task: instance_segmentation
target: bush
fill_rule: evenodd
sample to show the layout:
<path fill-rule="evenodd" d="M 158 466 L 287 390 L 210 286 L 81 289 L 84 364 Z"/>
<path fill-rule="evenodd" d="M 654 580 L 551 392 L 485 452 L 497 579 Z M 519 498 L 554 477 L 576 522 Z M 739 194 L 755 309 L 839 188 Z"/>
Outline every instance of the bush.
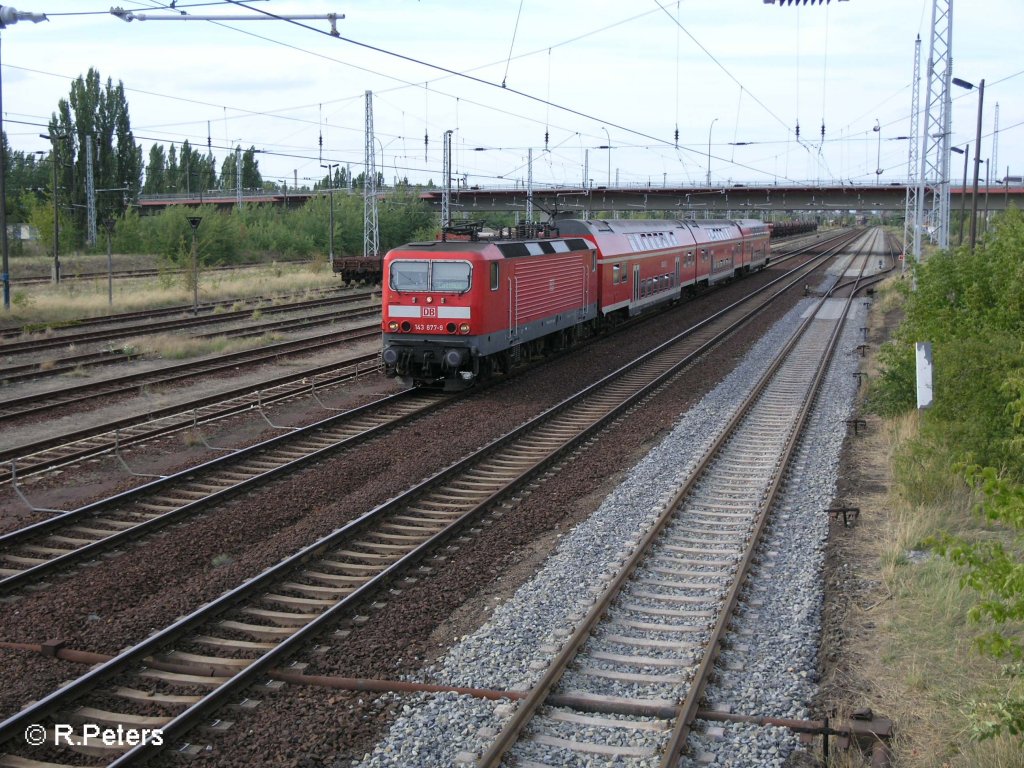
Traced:
<path fill-rule="evenodd" d="M 917 290 L 907 295 L 905 322 L 879 357 L 884 371 L 871 392 L 872 407 L 885 414 L 914 407 L 914 341 L 932 341 L 934 365 L 934 404 L 923 416 L 921 440 L 897 463 L 897 474 L 914 494 L 938 503 L 950 489 L 914 482 L 914 463 L 931 463 L 936 454 L 945 454 L 950 481 L 966 481 L 980 496 L 975 510 L 1010 535 L 1011 545 L 997 539 L 969 540 L 949 534 L 939 536 L 934 547 L 963 569 L 962 584 L 973 589 L 979 597 L 970 617 L 988 625 L 978 647 L 989 656 L 1019 660 L 1024 657 L 1020 629 L 1024 619 L 1024 340 L 1024 216 L 1012 209 L 997 219 L 993 232 L 973 252 L 966 248 L 938 254 L 917 270 Z M 987 738 L 1002 732 L 1024 734 L 1024 699 L 1008 694 L 998 700 L 978 703 L 974 710 L 974 735 Z"/>

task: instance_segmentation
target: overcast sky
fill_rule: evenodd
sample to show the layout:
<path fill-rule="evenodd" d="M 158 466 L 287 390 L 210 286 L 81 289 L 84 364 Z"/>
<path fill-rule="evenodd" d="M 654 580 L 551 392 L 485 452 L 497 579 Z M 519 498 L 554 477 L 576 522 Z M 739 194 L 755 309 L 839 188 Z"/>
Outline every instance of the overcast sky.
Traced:
<path fill-rule="evenodd" d="M 339 39 L 331 38 L 327 21 L 135 21 L 128 24 L 108 14 L 112 2 L 136 13 L 166 14 L 171 0 L 17 0 L 16 9 L 49 14 L 48 23 L 20 22 L 1 32 L 4 127 L 15 150 L 49 149 L 38 135 L 75 78 L 92 67 L 126 87 L 133 130 L 146 155 L 154 142 L 211 145 L 219 165 L 229 145 L 256 146 L 264 179 L 309 181 L 323 176 L 322 164 L 341 163 L 363 171 L 365 91 L 372 91 L 378 163 L 388 184 L 396 177 L 440 183 L 443 133 L 453 131 L 453 170 L 471 186 L 525 182 L 528 150 L 533 149 L 535 183 L 689 184 L 706 182 L 709 164 L 713 184 L 852 180 L 860 184 L 906 180 L 910 118 L 915 35 L 922 35 L 922 92 L 925 84 L 932 0 L 833 0 L 828 6 L 769 6 L 761 0 L 275 0 L 252 3 L 252 16 L 339 13 Z M 977 0 L 954 8 L 953 53 L 955 76 L 976 83 L 986 78 L 981 158 L 993 158 L 994 106 L 999 103 L 998 177 L 1024 172 L 1024 58 L 1021 54 L 1023 0 Z M 953 144 L 974 143 L 978 93 L 954 88 Z M 208 0 L 177 0 L 178 9 L 203 16 L 246 13 L 238 5 Z M 955 184 L 963 172 L 958 154 L 950 162 Z"/>

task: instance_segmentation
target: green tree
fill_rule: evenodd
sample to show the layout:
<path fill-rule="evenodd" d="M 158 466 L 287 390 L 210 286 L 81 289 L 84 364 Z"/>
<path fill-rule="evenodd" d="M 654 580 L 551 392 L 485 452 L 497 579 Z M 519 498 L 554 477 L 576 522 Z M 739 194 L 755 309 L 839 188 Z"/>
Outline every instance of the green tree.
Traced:
<path fill-rule="evenodd" d="M 167 192 L 167 157 L 163 145 L 153 144 L 150 149 L 148 162 L 146 167 L 145 182 L 142 191 L 147 194 L 159 194 Z"/>
<path fill-rule="evenodd" d="M 259 168 L 258 162 L 255 158 L 256 150 L 253 146 L 241 152 L 241 184 L 243 189 L 263 189 L 264 183 Z M 236 156 L 241 148 L 236 146 L 236 150 L 227 155 L 222 163 L 220 177 L 220 188 L 228 190 L 236 189 L 238 183 L 237 178 L 237 163 Z"/>
<path fill-rule="evenodd" d="M 165 189 L 169 192 L 178 192 L 181 187 L 180 182 L 180 170 L 177 150 L 175 145 L 172 143 L 168 151 L 167 158 L 166 185 Z"/>
<path fill-rule="evenodd" d="M 220 173 L 220 179 L 219 188 L 226 190 L 235 189 L 237 185 L 237 165 L 235 152 L 232 151 L 227 154 L 222 162 Z"/>
<path fill-rule="evenodd" d="M 27 153 L 11 149 L 5 131 L 1 138 L 4 146 L 6 190 L 7 194 L 6 207 L 7 221 L 11 223 L 28 222 L 33 205 L 44 200 L 44 190 L 51 185 L 51 166 L 34 153 Z"/>
<path fill-rule="evenodd" d="M 255 147 L 252 146 L 242 153 L 242 183 L 243 189 L 259 189 L 263 187 L 263 181 L 259 169 L 259 164 L 255 157 L 256 152 Z"/>
<path fill-rule="evenodd" d="M 98 71 L 91 67 L 86 76 L 77 78 L 72 84 L 68 98 L 59 100 L 57 112 L 52 115 L 49 128 L 60 171 L 56 193 L 61 205 L 69 210 L 74 226 L 70 231 L 76 244 L 80 244 L 85 232 L 86 215 L 87 141 L 91 137 L 93 149 L 93 176 L 96 189 L 129 189 L 127 194 L 97 194 L 96 206 L 98 220 L 122 214 L 129 203 L 137 198 L 142 179 L 142 147 L 135 144 L 123 86 L 120 82 L 115 86 L 109 77 L 103 86 Z"/>

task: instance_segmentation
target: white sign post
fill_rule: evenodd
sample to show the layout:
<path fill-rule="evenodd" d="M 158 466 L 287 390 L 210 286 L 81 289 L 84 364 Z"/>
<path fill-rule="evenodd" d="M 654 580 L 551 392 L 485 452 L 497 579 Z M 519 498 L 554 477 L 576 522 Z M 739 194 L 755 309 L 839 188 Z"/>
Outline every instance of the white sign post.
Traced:
<path fill-rule="evenodd" d="M 932 371 L 933 373 L 932 346 L 930 342 L 916 342 L 916 371 L 917 393 L 917 408 L 920 410 L 928 407 L 932 404 L 933 394 Z"/>

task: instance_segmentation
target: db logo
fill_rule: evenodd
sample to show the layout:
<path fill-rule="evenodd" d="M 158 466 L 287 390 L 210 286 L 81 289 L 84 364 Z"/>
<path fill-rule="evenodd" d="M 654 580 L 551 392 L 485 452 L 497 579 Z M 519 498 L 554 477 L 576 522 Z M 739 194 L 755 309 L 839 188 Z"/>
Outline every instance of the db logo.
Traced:
<path fill-rule="evenodd" d="M 422 309 L 422 317 L 437 317 L 437 308 L 433 306 L 424 306 Z"/>

